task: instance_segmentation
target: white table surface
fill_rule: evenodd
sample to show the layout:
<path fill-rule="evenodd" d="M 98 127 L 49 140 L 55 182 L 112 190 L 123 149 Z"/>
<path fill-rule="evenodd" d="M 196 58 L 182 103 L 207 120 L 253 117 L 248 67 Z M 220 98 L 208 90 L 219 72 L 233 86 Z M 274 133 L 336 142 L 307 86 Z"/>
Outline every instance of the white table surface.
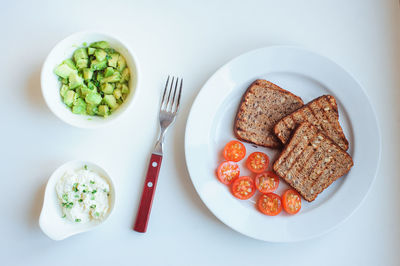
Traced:
<path fill-rule="evenodd" d="M 2 209 L 0 221 L 0 265 L 85 265 L 199 265 L 400 265 L 400 217 L 399 138 L 400 60 L 399 3 L 395 0 L 227 1 L 113 1 L 68 1 L 3 1 L 0 9 L 1 35 L 0 47 L 2 52 L 0 68 L 1 78 L 1 159 Z M 317 239 L 293 244 L 271 244 L 251 239 L 232 230 L 215 218 L 201 201 L 193 187 L 185 165 L 183 140 L 186 121 L 191 104 L 203 84 L 215 70 L 232 58 L 253 49 L 274 44 L 298 45 L 328 56 L 348 70 L 364 87 L 377 113 L 382 135 L 382 159 L 378 175 L 364 203 L 347 222 L 332 232 Z M 51 113 L 45 104 L 40 91 L 40 69 L 44 59 L 50 50 L 58 41 L 72 33 L 87 29 L 105 30 L 122 36 L 136 52 L 141 64 L 142 78 L 138 103 L 126 116 L 111 127 L 99 130 L 82 130 L 64 124 Z M 38 221 L 46 180 L 61 163 L 78 158 L 93 160 L 106 168 L 115 180 L 118 196 L 114 213 L 104 225 L 96 230 L 58 242 L 50 240 L 39 230 Z M 186 79 L 181 111 L 176 123 L 167 136 L 166 151 L 147 233 L 142 235 L 131 230 L 149 157 L 157 132 L 157 113 L 160 90 L 168 73 L 181 75 Z"/>

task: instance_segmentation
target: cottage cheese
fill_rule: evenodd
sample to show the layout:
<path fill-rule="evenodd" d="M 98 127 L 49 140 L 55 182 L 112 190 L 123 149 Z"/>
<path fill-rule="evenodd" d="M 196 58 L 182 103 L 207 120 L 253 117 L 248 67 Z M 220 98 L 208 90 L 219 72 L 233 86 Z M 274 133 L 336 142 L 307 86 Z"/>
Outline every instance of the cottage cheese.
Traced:
<path fill-rule="evenodd" d="M 62 209 L 63 217 L 75 223 L 85 223 L 94 220 L 100 220 L 104 219 L 109 209 L 109 197 L 110 187 L 107 181 L 102 177 L 96 173 L 87 169 L 86 165 L 84 169 L 74 170 L 69 170 L 61 177 L 56 186 L 57 195 Z"/>

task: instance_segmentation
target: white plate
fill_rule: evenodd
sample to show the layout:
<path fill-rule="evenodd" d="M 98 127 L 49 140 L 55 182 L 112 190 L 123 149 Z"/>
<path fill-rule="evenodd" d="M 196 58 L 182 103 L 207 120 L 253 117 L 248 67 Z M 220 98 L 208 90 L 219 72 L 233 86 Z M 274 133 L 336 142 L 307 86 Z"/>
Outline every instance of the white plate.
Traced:
<path fill-rule="evenodd" d="M 250 237 L 271 242 L 288 242 L 299 241 L 319 236 L 333 229 L 351 215 L 361 203 L 372 185 L 380 159 L 380 135 L 375 113 L 366 95 L 358 82 L 341 67 L 327 58 L 300 48 L 281 46 L 274 46 L 251 51 L 232 60 L 217 71 L 204 85 L 193 104 L 186 127 L 185 144 L 186 163 L 194 186 L 206 206 L 224 223 L 235 230 Z M 274 217 L 265 216 L 256 210 L 254 202 L 259 195 L 255 195 L 252 199 L 245 201 L 238 200 L 231 195 L 229 188 L 218 181 L 215 175 L 215 169 L 223 160 L 221 152 L 225 144 L 230 140 L 234 139 L 233 128 L 234 117 L 241 98 L 246 89 L 256 79 L 266 79 L 301 97 L 305 103 L 323 94 L 331 94 L 337 99 L 341 125 L 350 144 L 348 151 L 354 161 L 354 166 L 348 174 L 335 182 L 311 203 L 302 200 L 302 209 L 299 214 L 292 216 L 282 213 Z M 249 153 L 258 150 L 267 153 L 273 161 L 277 154 L 276 150 L 245 144 Z M 281 182 L 277 193 L 281 194 L 287 185 Z M 247 175 L 245 167 L 241 167 L 241 175 Z"/>

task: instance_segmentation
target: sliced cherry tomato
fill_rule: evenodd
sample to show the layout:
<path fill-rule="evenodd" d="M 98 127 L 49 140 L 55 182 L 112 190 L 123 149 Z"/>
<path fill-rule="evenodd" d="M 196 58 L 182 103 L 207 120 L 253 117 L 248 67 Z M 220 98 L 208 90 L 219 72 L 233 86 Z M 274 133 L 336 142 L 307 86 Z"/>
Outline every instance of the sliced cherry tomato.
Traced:
<path fill-rule="evenodd" d="M 224 161 L 226 162 L 222 162 L 217 169 L 217 176 L 220 181 L 225 184 L 231 184 L 233 180 L 239 177 L 240 171 L 238 164 L 234 163 L 236 162 Z"/>
<path fill-rule="evenodd" d="M 299 212 L 301 208 L 301 197 L 298 192 L 292 189 L 289 189 L 285 191 L 282 197 L 282 201 L 283 207 L 286 212 L 290 214 L 295 214 Z"/>
<path fill-rule="evenodd" d="M 223 155 L 226 160 L 229 161 L 237 162 L 241 160 L 245 157 L 246 153 L 246 149 L 244 145 L 241 142 L 234 140 L 227 143 L 224 148 Z"/>
<path fill-rule="evenodd" d="M 233 184 L 231 189 L 234 196 L 239 199 L 244 200 L 248 199 L 253 196 L 256 191 L 256 190 L 253 179 L 250 177 L 246 176 L 242 176 L 234 180 Z"/>
<path fill-rule="evenodd" d="M 257 205 L 259 211 L 266 215 L 273 216 L 277 215 L 281 212 L 282 208 L 281 198 L 277 194 L 271 193 L 265 193 L 267 194 L 262 194 L 258 200 Z"/>
<path fill-rule="evenodd" d="M 265 153 L 259 152 L 255 152 L 251 154 L 250 154 L 248 158 L 247 157 L 246 165 L 250 171 L 254 172 L 255 173 L 260 173 L 264 172 L 267 168 L 269 163 L 269 158 Z"/>
<path fill-rule="evenodd" d="M 271 171 L 269 171 L 259 174 L 255 177 L 255 185 L 258 190 L 262 193 L 274 192 L 278 187 L 279 185 L 279 178 L 276 174 Z"/>

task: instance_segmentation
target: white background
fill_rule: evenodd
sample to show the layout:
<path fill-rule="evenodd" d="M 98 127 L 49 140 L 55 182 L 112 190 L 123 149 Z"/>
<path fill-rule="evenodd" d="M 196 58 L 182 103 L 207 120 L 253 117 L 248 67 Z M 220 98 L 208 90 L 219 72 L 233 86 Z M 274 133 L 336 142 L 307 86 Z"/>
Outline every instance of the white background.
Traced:
<path fill-rule="evenodd" d="M 345 265 L 400 265 L 400 216 L 399 141 L 400 59 L 399 4 L 397 0 L 387 0 L 197 1 L 98 1 L 18 1 L 2 2 L 0 13 L 1 87 L 1 180 L 0 253 L 1 265 L 88 265 L 94 263 L 101 265 Z M 377 113 L 382 135 L 382 159 L 378 175 L 369 194 L 363 204 L 345 224 L 323 237 L 305 242 L 290 244 L 270 244 L 248 238 L 232 230 L 217 220 L 202 203 L 192 185 L 185 165 L 183 141 L 185 124 L 191 104 L 203 84 L 215 70 L 232 58 L 247 51 L 273 44 L 287 44 L 301 46 L 330 57 L 351 73 L 364 87 Z M 58 41 L 75 32 L 89 29 L 106 30 L 127 40 L 136 53 L 141 64 L 141 85 L 137 104 L 126 116 L 111 127 L 99 130 L 81 130 L 64 124 L 51 113 L 45 104 L 40 91 L 40 68 L 47 54 Z M 46 180 L 61 163 L 78 158 L 96 161 L 111 173 L 117 186 L 118 200 L 113 214 L 105 224 L 96 230 L 58 242 L 48 239 L 37 226 Z M 134 220 L 149 156 L 157 134 L 157 113 L 160 89 L 169 73 L 183 76 L 185 80 L 184 93 L 179 117 L 166 139 L 165 154 L 147 234 L 140 234 L 131 230 Z"/>

